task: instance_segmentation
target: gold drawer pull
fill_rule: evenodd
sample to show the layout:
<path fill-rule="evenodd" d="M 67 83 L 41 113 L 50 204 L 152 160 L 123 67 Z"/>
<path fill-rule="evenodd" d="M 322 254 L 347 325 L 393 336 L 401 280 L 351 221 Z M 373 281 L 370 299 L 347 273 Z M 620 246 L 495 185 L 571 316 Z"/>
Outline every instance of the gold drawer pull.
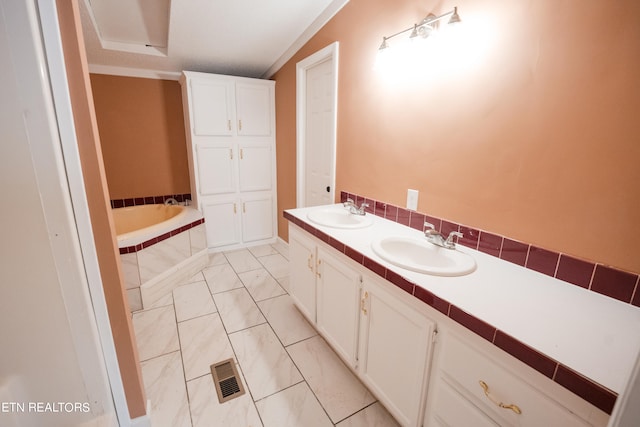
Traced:
<path fill-rule="evenodd" d="M 310 254 L 308 258 L 308 266 L 309 270 L 313 272 L 313 254 Z"/>
<path fill-rule="evenodd" d="M 506 404 L 500 401 L 490 394 L 489 387 L 484 381 L 480 380 L 479 383 L 483 389 L 485 394 L 490 401 L 499 407 L 506 409 L 510 409 L 517 414 L 521 414 L 522 412 L 518 406 L 514 404 Z"/>
<path fill-rule="evenodd" d="M 364 315 L 367 315 L 367 312 L 366 303 L 369 296 L 367 291 L 366 293 L 365 291 L 364 298 L 361 299 L 361 309 Z"/>

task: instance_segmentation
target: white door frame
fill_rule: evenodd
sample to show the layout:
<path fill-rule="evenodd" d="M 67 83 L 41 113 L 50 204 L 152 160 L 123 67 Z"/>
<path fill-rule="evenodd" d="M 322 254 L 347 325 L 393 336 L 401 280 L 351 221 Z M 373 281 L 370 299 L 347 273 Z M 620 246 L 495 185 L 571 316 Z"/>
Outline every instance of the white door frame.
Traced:
<path fill-rule="evenodd" d="M 339 42 L 336 41 L 301 61 L 297 63 L 296 70 L 297 93 L 296 100 L 296 123 L 297 129 L 296 133 L 297 167 L 296 185 L 297 207 L 305 207 L 305 191 L 306 181 L 305 177 L 306 131 L 306 103 L 307 99 L 306 88 L 307 81 L 306 76 L 307 70 L 328 59 L 333 60 L 333 70 L 334 114 L 332 128 L 330 132 L 333 138 L 332 145 L 333 152 L 331 169 L 330 198 L 335 201 L 336 161 L 337 129 L 338 83 L 338 60 Z"/>

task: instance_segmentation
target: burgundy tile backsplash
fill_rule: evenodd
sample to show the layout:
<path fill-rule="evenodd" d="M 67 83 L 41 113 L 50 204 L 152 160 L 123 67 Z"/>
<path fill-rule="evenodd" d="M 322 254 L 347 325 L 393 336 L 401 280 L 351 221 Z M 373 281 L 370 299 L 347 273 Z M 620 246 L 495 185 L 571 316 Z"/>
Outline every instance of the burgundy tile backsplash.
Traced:
<path fill-rule="evenodd" d="M 625 302 L 631 302 L 637 281 L 637 275 L 632 274 L 601 265 L 597 265 L 594 274 L 590 289 L 594 291 Z"/>
<path fill-rule="evenodd" d="M 478 250 L 482 252 L 486 253 L 495 257 L 500 257 L 500 250 L 501 252 L 503 237 L 487 232 L 481 231 L 479 237 Z"/>
<path fill-rule="evenodd" d="M 549 276 L 554 277 L 559 258 L 559 254 L 534 246 L 530 246 L 529 253 L 526 264 L 527 268 L 537 271 Z"/>
<path fill-rule="evenodd" d="M 588 288 L 594 272 L 595 265 L 586 261 L 581 260 L 562 254 L 559 261 L 558 269 L 556 273 L 557 278 L 584 288 Z"/>
<path fill-rule="evenodd" d="M 126 207 L 149 204 L 160 204 L 164 203 L 166 199 L 173 198 L 177 200 L 180 204 L 186 200 L 191 200 L 191 193 L 186 193 L 184 194 L 179 194 L 156 196 L 149 196 L 133 198 L 121 199 L 112 199 L 110 202 L 112 208 L 117 208 Z"/>

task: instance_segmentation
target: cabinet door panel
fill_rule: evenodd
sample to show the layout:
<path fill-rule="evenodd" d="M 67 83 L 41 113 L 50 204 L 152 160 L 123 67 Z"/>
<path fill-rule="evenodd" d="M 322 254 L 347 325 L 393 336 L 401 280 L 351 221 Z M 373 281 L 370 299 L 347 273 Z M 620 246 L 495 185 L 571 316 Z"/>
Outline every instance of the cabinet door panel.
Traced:
<path fill-rule="evenodd" d="M 272 105 L 271 98 L 271 87 L 264 85 L 255 85 L 243 83 L 236 83 L 236 102 L 238 135 L 247 136 L 267 136 L 271 135 L 271 109 Z"/>
<path fill-rule="evenodd" d="M 431 356 L 430 345 L 435 323 L 413 310 L 370 280 L 365 279 L 363 290 L 364 308 L 361 320 L 360 353 L 360 371 L 364 380 L 376 393 L 394 416 L 399 420 L 402 425 L 411 426 L 419 426 L 419 418 L 422 411 L 424 391 L 426 387 L 426 370 Z"/>
<path fill-rule="evenodd" d="M 291 295 L 297 307 L 302 313 L 311 323 L 316 324 L 316 276 L 315 269 L 316 257 L 315 243 L 292 226 L 289 226 L 289 248 L 290 270 L 290 283 Z"/>
<path fill-rule="evenodd" d="M 221 81 L 201 80 L 191 80 L 192 106 L 192 110 L 194 125 L 193 131 L 195 135 L 202 136 L 223 136 L 232 135 L 232 124 L 235 120 L 233 116 L 233 83 Z"/>
<path fill-rule="evenodd" d="M 233 146 L 229 144 L 215 146 L 207 146 L 197 145 L 198 176 L 200 186 L 199 195 L 207 195 L 229 193 L 235 192 L 235 178 L 234 153 Z"/>
<path fill-rule="evenodd" d="M 359 319 L 360 287 L 360 274 L 323 249 L 318 248 L 318 261 L 317 266 L 318 270 L 317 291 L 318 302 L 317 323 L 318 328 L 328 342 L 341 357 L 352 366 L 356 367 Z"/>
<path fill-rule="evenodd" d="M 242 212 L 243 218 L 242 222 L 243 236 L 243 241 L 248 242 L 272 238 L 274 236 L 273 221 L 273 204 L 271 196 L 265 196 L 247 199 L 242 199 Z"/>
<path fill-rule="evenodd" d="M 211 201 L 204 201 L 202 205 L 203 214 L 205 221 L 207 236 L 207 240 L 209 247 L 217 247 L 239 243 L 240 241 L 240 235 L 239 218 L 237 210 L 238 205 L 235 200 L 215 200 Z"/>
<path fill-rule="evenodd" d="M 240 144 L 239 149 L 239 188 L 241 192 L 270 190 L 272 187 L 272 150 L 269 144 L 252 145 L 244 144 Z"/>

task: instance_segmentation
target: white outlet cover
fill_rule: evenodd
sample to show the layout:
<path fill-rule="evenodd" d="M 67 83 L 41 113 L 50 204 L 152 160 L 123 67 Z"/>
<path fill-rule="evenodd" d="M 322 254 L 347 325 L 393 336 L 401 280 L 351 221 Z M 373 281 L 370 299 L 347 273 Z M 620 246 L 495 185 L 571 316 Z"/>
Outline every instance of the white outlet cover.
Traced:
<path fill-rule="evenodd" d="M 418 190 L 408 189 L 407 194 L 407 201 L 406 205 L 407 209 L 412 210 L 417 210 L 418 202 L 418 197 L 419 193 Z"/>

